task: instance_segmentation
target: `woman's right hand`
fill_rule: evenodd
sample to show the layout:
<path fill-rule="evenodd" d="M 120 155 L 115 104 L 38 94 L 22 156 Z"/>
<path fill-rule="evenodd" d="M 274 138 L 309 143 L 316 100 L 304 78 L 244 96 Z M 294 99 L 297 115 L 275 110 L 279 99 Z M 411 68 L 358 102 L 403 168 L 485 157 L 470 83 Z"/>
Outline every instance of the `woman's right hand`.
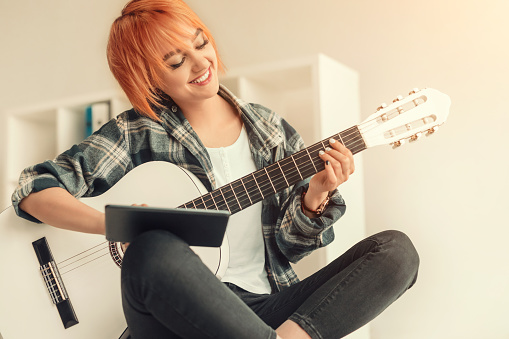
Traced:
<path fill-rule="evenodd" d="M 125 253 L 125 252 L 130 244 L 129 242 L 124 242 L 126 243 L 121 243 L 121 247 L 124 253 Z M 132 206 L 139 206 L 148 207 L 148 205 L 146 204 L 132 204 Z"/>

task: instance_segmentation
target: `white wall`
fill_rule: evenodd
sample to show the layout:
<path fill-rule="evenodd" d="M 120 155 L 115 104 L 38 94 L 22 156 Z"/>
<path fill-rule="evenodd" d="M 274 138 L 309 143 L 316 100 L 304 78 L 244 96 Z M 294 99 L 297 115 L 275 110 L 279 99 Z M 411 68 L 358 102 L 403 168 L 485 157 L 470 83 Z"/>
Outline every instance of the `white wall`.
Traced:
<path fill-rule="evenodd" d="M 506 218 L 509 164 L 504 139 L 504 129 L 509 122 L 506 104 L 509 74 L 509 22 L 506 18 L 509 11 L 509 2 L 502 0 L 473 1 L 429 0 L 424 2 L 387 0 L 383 1 L 305 0 L 213 1 L 188 0 L 190 4 L 210 27 L 219 43 L 226 64 L 231 67 L 322 52 L 359 71 L 361 87 L 361 106 L 364 116 L 370 115 L 381 102 L 390 101 L 399 94 L 406 95 L 412 87 L 434 87 L 450 95 L 452 99 L 451 115 L 448 121 L 436 135 L 398 150 L 387 147 L 369 150 L 364 153 L 365 188 L 368 234 L 388 228 L 397 228 L 407 233 L 413 240 L 421 256 L 421 269 L 418 284 L 372 323 L 372 339 L 442 338 L 447 339 L 508 338 L 509 272 L 509 250 L 505 240 L 509 235 Z M 339 237 L 342 231 L 339 226 L 336 231 Z"/>
<path fill-rule="evenodd" d="M 196 10 L 214 33 L 226 64 L 232 68 L 249 64 L 290 58 L 322 52 L 359 71 L 363 115 L 367 116 L 382 102 L 390 100 L 414 87 L 434 87 L 450 95 L 453 103 L 449 120 L 435 136 L 398 150 L 379 148 L 363 152 L 368 233 L 396 227 L 410 235 L 421 255 L 420 277 L 416 286 L 382 314 L 371 326 L 373 339 L 424 338 L 500 339 L 509 337 L 506 307 L 509 303 L 508 247 L 505 240 L 509 235 L 506 218 L 509 163 L 505 155 L 504 128 L 509 122 L 505 101 L 509 75 L 508 19 L 509 2 L 502 0 L 473 1 L 433 0 L 422 2 L 388 0 L 384 1 L 304 0 L 212 1 L 188 0 L 189 5 Z M 124 1 L 76 0 L 53 0 L 49 1 L 0 1 L 1 60 L 0 109 L 86 92 L 108 89 L 115 85 L 105 63 L 104 49 L 109 26 L 122 7 Z M 337 236 L 341 236 L 341 227 L 337 227 Z"/>
<path fill-rule="evenodd" d="M 1 0 L 0 5 L 0 97 L 0 114 L 9 109 L 47 102 L 83 94 L 94 93 L 118 88 L 116 83 L 107 65 L 105 48 L 111 24 L 124 6 L 125 0 L 98 0 L 76 1 L 57 0 L 39 1 L 34 0 L 8 1 Z M 4 186 L 0 186 L 0 208 L 5 208 L 10 198 L 10 194 Z M 0 125 L 0 145 L 6 145 L 6 123 Z M 0 177 L 5 175 L 5 163 L 0 161 Z M 0 147 L 0 159 L 5 159 L 5 147 Z"/>

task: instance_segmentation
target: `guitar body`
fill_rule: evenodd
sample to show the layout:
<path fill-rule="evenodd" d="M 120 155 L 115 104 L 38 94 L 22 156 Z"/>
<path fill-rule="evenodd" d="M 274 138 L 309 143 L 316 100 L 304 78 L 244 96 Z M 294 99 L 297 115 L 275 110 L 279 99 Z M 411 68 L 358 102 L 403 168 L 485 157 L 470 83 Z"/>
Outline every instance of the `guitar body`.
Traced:
<path fill-rule="evenodd" d="M 110 253 L 110 245 L 103 236 L 86 234 L 59 229 L 43 224 L 37 224 L 18 217 L 10 206 L 0 216 L 0 319 L 0 338 L 7 339 L 37 338 L 108 339 L 119 338 L 127 326 L 124 317 L 121 303 L 120 282 L 120 269 Z M 101 196 L 81 199 L 81 201 L 99 210 L 104 210 L 105 204 L 147 204 L 154 207 L 176 207 L 207 192 L 199 180 L 186 170 L 167 162 L 149 162 L 134 169 L 112 188 Z M 79 323 L 65 328 L 40 272 L 39 265 L 32 243 L 42 237 L 46 238 Z M 195 251 L 215 274 L 222 276 L 226 270 L 229 252 L 227 239 L 220 248 L 192 247 Z"/>

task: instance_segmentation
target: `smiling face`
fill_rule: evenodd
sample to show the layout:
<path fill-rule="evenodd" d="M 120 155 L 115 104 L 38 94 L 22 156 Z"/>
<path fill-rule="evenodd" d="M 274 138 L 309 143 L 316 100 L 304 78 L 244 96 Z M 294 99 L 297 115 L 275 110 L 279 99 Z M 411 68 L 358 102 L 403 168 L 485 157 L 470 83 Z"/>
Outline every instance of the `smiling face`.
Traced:
<path fill-rule="evenodd" d="M 108 64 L 113 74 L 137 112 L 156 121 L 160 120 L 157 110 L 161 105 L 160 91 L 165 92 L 180 103 L 192 98 L 197 100 L 217 91 L 219 86 L 217 78 L 218 72 L 222 72 L 223 68 L 212 34 L 196 14 L 181 0 L 166 0 L 162 1 L 146 0 L 131 0 L 122 11 L 122 15 L 113 22 L 110 32 L 107 49 Z M 216 87 L 207 94 L 210 87 Z M 209 67 L 211 73 L 207 74 Z"/>
<path fill-rule="evenodd" d="M 161 80 L 160 89 L 172 98 L 181 108 L 198 103 L 201 100 L 205 100 L 217 95 L 219 89 L 218 72 L 218 63 L 215 51 L 204 32 L 200 29 L 192 29 L 190 28 L 185 30 L 189 33 L 189 38 L 184 43 L 185 48 L 179 49 L 175 49 L 170 46 L 165 46 L 160 48 L 161 56 L 167 67 L 158 73 Z"/>

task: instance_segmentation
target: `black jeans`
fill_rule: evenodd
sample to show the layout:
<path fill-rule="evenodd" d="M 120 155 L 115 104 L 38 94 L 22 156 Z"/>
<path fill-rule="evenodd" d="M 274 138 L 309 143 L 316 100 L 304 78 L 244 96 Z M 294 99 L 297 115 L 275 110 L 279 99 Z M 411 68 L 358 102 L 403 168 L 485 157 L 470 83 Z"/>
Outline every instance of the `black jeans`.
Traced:
<path fill-rule="evenodd" d="M 133 339 L 182 338 L 243 338 L 250 339 L 265 338 L 276 338 L 275 329 L 288 319 L 295 321 L 313 338 L 340 338 L 354 331 L 373 319 L 415 283 L 419 264 L 418 254 L 407 236 L 399 231 L 385 231 L 362 240 L 334 261 L 308 278 L 280 292 L 269 295 L 259 295 L 248 292 L 232 284 L 220 282 L 182 240 L 168 232 L 152 231 L 143 234 L 132 242 L 125 255 L 122 270 L 122 293 L 124 312 Z"/>

